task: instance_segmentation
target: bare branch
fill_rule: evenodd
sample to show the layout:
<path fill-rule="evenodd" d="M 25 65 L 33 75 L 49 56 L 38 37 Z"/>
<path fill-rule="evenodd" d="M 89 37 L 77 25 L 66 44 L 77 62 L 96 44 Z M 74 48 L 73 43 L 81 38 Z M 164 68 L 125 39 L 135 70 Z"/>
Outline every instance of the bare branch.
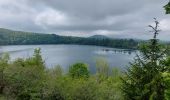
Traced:
<path fill-rule="evenodd" d="M 156 18 L 154 18 L 155 22 L 155 26 L 149 25 L 148 27 L 152 28 L 152 29 L 154 33 L 154 37 L 152 38 L 156 39 L 156 37 L 159 33 L 161 30 L 158 29 L 159 25 L 159 23 Z"/>

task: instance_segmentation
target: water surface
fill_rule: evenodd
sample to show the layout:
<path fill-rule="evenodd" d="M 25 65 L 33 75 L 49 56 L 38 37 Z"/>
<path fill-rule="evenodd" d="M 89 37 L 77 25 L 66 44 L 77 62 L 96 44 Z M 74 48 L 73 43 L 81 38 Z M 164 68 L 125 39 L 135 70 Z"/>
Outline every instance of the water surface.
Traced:
<path fill-rule="evenodd" d="M 67 70 L 70 65 L 75 63 L 78 62 L 83 62 L 89 65 L 89 68 L 91 72 L 94 72 L 95 70 L 95 66 L 96 58 L 103 58 L 107 60 L 110 66 L 111 67 L 115 67 L 124 68 L 132 61 L 135 54 L 134 52 L 118 52 L 123 50 L 121 49 L 109 48 L 96 46 L 92 46 L 74 45 L 17 45 L 15 46 L 1 46 L 0 49 L 0 53 L 5 52 L 9 52 L 11 59 L 11 60 L 15 60 L 17 58 L 27 58 L 32 56 L 35 48 L 41 48 L 42 56 L 44 60 L 47 67 L 53 67 L 56 65 L 61 65 L 65 71 L 66 70 Z"/>

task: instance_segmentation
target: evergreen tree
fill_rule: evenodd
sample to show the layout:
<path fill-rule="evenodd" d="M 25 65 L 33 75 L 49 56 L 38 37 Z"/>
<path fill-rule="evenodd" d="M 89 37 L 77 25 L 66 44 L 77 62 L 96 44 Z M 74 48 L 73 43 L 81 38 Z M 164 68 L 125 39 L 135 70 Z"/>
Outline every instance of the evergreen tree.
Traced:
<path fill-rule="evenodd" d="M 41 55 L 41 49 L 39 48 L 35 49 L 34 52 L 33 59 L 36 65 L 40 67 L 45 68 L 44 62 Z"/>
<path fill-rule="evenodd" d="M 153 39 L 149 40 L 150 41 L 145 44 L 141 45 L 139 48 L 140 53 L 137 55 L 133 63 L 131 63 L 131 66 L 127 71 L 122 79 L 123 84 L 122 85 L 122 90 L 124 94 L 126 99 L 133 100 L 163 100 L 164 98 L 164 94 L 165 86 L 163 80 L 162 73 L 168 71 L 168 67 L 165 66 L 163 62 L 166 60 L 167 52 L 168 52 L 168 48 L 164 46 L 159 44 L 159 39 L 158 41 L 157 36 L 160 30 L 158 29 L 159 25 L 159 22 L 154 17 L 155 21 L 155 27 L 154 27 L 150 25 L 148 26 L 153 29 L 154 34 Z"/>

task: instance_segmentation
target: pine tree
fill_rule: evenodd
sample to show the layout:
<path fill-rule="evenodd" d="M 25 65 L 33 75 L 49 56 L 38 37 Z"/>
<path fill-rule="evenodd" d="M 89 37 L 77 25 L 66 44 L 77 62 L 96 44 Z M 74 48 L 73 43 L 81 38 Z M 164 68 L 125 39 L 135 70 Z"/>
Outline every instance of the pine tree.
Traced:
<path fill-rule="evenodd" d="M 160 44 L 159 45 L 159 41 L 157 38 L 158 33 L 159 35 L 160 30 L 158 29 L 159 25 L 159 22 L 154 17 L 155 22 L 155 26 L 153 26 L 149 25 L 150 28 L 152 28 L 154 34 L 153 35 L 153 39 L 149 40 L 147 43 L 140 45 L 139 49 L 139 53 L 131 64 L 131 65 L 125 73 L 125 74 L 122 78 L 122 82 L 123 82 L 122 86 L 122 90 L 126 99 L 133 100 L 163 100 L 164 98 L 164 94 L 165 86 L 163 80 L 162 73 L 167 71 L 168 69 L 164 64 L 163 62 L 166 60 L 168 49 L 167 47 Z"/>

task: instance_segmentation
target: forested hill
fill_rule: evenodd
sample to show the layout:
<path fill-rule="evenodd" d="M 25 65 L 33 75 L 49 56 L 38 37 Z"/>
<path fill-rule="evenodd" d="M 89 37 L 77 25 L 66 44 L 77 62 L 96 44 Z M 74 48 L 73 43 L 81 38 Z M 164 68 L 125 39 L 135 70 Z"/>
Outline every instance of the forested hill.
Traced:
<path fill-rule="evenodd" d="M 135 49 L 137 47 L 138 43 L 138 42 L 132 39 L 118 39 L 102 38 L 104 39 L 91 37 L 86 38 L 80 37 L 62 36 L 61 36 L 54 34 L 46 34 L 34 33 L 28 32 L 16 31 L 0 28 L 0 45 L 18 45 L 41 44 L 72 44 L 87 45 L 91 45 L 102 46 L 118 48 Z"/>

